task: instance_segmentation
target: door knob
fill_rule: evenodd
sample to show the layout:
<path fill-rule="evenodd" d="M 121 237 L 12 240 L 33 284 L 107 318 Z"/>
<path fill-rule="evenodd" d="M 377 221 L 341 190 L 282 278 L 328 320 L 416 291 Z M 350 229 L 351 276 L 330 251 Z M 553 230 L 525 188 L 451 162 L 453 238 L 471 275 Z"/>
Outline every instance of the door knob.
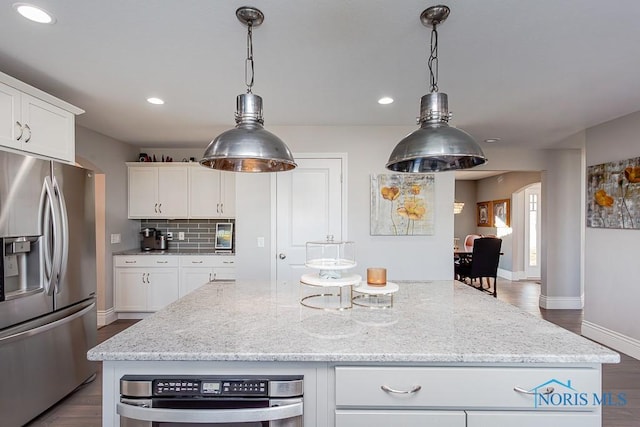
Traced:
<path fill-rule="evenodd" d="M 279 254 L 279 259 L 284 260 L 286 258 L 286 254 L 282 253 Z"/>

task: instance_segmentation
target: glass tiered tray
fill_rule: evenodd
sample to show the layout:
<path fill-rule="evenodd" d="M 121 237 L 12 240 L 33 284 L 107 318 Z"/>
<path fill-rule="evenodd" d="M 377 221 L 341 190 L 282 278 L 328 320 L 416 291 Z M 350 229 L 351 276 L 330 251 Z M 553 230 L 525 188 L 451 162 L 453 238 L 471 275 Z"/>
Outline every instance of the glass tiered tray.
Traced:
<path fill-rule="evenodd" d="M 344 310 L 352 307 L 352 286 L 360 283 L 361 275 L 347 273 L 356 266 L 354 251 L 354 242 L 346 241 L 334 241 L 332 236 L 328 236 L 325 242 L 307 242 L 306 247 L 306 259 L 305 266 L 318 271 L 317 273 L 303 274 L 300 280 L 302 286 L 300 303 L 305 307 L 328 310 Z M 305 287 L 310 287 L 311 292 Z"/>

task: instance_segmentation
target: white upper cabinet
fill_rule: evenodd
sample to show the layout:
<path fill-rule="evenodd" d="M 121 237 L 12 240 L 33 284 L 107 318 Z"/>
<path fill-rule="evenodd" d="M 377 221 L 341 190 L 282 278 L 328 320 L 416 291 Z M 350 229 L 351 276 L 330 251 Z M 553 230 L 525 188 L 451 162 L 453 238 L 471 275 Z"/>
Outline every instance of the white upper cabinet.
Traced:
<path fill-rule="evenodd" d="M 75 114 L 79 114 L 83 111 L 0 72 L 0 145 L 7 148 L 40 155 L 71 163 L 75 163 Z"/>
<path fill-rule="evenodd" d="M 180 164 L 150 165 L 141 164 L 128 167 L 128 184 L 129 218 L 162 218 L 171 219 L 187 217 L 188 197 L 187 189 L 188 183 L 188 172 L 187 167 Z"/>
<path fill-rule="evenodd" d="M 235 217 L 235 175 L 230 172 L 222 172 L 197 165 L 189 167 L 189 218 L 231 218 Z"/>

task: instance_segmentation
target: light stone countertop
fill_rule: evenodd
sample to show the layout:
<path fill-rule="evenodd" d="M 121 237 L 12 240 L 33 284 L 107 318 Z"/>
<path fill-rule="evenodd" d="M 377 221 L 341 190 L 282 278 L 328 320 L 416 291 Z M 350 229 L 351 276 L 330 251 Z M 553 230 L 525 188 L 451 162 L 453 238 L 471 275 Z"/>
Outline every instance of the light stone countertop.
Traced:
<path fill-rule="evenodd" d="M 113 254 L 114 256 L 125 255 L 207 255 L 226 256 L 234 255 L 236 254 L 228 251 L 223 251 L 212 249 L 175 249 L 173 248 L 165 250 L 153 250 L 145 251 L 139 248 L 132 249 L 115 252 Z"/>
<path fill-rule="evenodd" d="M 604 347 L 465 285 L 452 281 L 422 282 L 398 282 L 400 289 L 395 295 L 394 306 L 389 309 L 373 309 L 355 306 L 348 310 L 330 312 L 303 307 L 293 296 L 276 291 L 275 285 L 265 282 L 240 281 L 209 283 L 87 352 L 89 360 L 123 360 L 140 361 L 163 360 L 194 361 L 282 361 L 327 362 L 516 363 L 618 363 L 620 355 Z"/>

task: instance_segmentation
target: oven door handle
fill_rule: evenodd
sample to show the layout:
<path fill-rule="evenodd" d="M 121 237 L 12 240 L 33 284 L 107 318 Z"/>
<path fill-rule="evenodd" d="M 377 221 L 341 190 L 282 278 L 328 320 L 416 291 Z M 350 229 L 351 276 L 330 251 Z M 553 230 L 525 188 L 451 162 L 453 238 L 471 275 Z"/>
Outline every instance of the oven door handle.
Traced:
<path fill-rule="evenodd" d="M 229 409 L 181 409 L 147 408 L 124 403 L 117 403 L 117 413 L 123 417 L 134 420 L 157 422 L 192 423 L 243 423 L 280 420 L 297 417 L 303 415 L 303 404 L 302 399 L 290 399 L 286 405 L 263 408 Z"/>

